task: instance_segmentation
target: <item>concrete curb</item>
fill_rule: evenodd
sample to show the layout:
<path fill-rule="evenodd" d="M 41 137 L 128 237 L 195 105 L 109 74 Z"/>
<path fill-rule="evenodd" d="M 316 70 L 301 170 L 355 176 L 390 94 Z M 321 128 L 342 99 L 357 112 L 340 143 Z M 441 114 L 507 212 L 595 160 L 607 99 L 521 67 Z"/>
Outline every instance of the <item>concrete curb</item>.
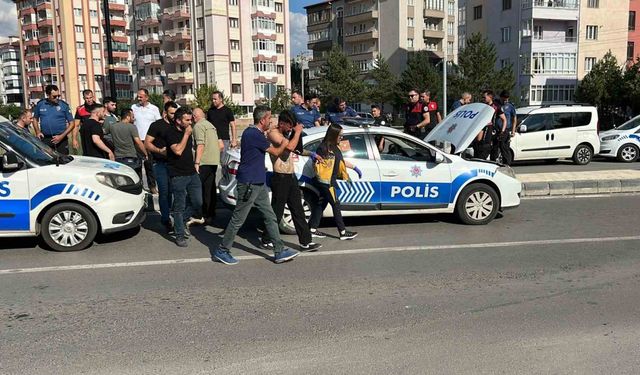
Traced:
<path fill-rule="evenodd" d="M 587 180 L 565 181 L 537 182 L 527 182 L 522 184 L 522 197 L 551 196 L 574 195 L 597 194 L 626 193 L 640 192 L 640 179 L 604 179 L 602 180 Z"/>

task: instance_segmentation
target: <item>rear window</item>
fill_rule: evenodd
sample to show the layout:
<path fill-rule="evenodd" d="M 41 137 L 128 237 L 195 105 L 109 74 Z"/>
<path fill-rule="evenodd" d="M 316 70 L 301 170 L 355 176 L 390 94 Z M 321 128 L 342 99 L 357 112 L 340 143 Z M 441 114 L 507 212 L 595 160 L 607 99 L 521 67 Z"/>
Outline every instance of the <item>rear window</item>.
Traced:
<path fill-rule="evenodd" d="M 586 126 L 590 124 L 592 119 L 592 113 L 590 112 L 575 112 L 577 113 L 573 113 L 573 126 L 575 127 L 582 126 Z"/>

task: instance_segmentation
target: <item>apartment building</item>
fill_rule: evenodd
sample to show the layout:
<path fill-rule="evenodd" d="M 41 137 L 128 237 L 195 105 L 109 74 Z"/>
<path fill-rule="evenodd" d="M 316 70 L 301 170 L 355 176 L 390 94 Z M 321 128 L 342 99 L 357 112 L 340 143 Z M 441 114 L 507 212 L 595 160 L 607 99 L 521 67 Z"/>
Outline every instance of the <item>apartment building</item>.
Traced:
<path fill-rule="evenodd" d="M 5 40 L 0 40 L 0 104 L 6 105 L 10 104 L 22 106 L 24 99 L 23 95 L 22 74 L 20 55 L 20 39 L 16 37 L 10 37 Z"/>
<path fill-rule="evenodd" d="M 313 59 L 309 64 L 311 87 L 317 85 L 318 75 L 333 45 L 338 44 L 350 60 L 354 61 L 364 75 L 374 67 L 374 60 L 379 55 L 387 59 L 394 73 L 399 74 L 405 69 L 408 55 L 413 51 L 428 50 L 434 61 L 439 62 L 446 56 L 447 61 L 457 61 L 457 0 L 399 0 L 395 1 L 375 0 L 337 0 L 323 2 L 305 7 L 307 15 L 308 48 L 313 51 Z"/>
<path fill-rule="evenodd" d="M 503 0 L 490 2 L 479 0 L 459 0 L 459 18 L 460 48 L 464 46 L 467 37 L 474 33 L 481 33 L 495 44 L 498 57 L 497 68 L 512 64 L 516 78 L 516 87 L 522 104 L 531 104 L 571 102 L 578 82 L 589 72 L 597 60 L 611 50 L 621 63 L 626 60 L 627 54 L 629 2 L 618 0 Z"/>
<path fill-rule="evenodd" d="M 195 99 L 195 89 L 203 85 L 215 85 L 235 102 L 244 107 L 247 112 L 251 112 L 256 102 L 274 97 L 278 89 L 288 89 L 290 85 L 289 61 L 290 57 L 288 0 L 133 0 L 135 11 L 134 17 L 136 64 L 135 80 L 138 86 L 157 92 L 169 88 L 177 92 L 179 102 L 187 103 Z"/>
<path fill-rule="evenodd" d="M 630 0 L 629 3 L 628 34 L 627 49 L 627 64 L 633 64 L 640 56 L 640 24 L 637 24 L 637 20 L 636 15 L 640 16 L 640 0 Z"/>
<path fill-rule="evenodd" d="M 48 84 L 55 84 L 60 87 L 63 98 L 72 106 L 82 103 L 81 90 L 92 89 L 99 100 L 106 95 L 115 95 L 120 98 L 132 97 L 129 29 L 127 0 L 107 0 L 110 17 L 113 43 L 114 66 L 116 73 L 116 93 L 110 93 L 107 78 L 107 58 L 104 30 L 105 22 L 101 0 L 14 0 L 17 8 L 21 35 L 20 49 L 25 74 L 23 75 L 24 99 L 27 104 L 36 102 L 44 97 L 44 87 Z"/>

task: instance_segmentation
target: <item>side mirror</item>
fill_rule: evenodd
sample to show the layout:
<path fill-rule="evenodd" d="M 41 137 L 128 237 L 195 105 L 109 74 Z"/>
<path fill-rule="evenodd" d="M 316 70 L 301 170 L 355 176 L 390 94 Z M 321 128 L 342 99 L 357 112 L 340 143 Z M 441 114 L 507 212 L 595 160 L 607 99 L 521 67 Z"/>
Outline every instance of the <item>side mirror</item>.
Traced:
<path fill-rule="evenodd" d="M 2 157 L 2 164 L 1 162 L 2 171 L 7 172 L 11 172 L 16 171 L 22 168 L 24 164 L 20 161 L 15 153 L 11 152 L 6 152 Z"/>
<path fill-rule="evenodd" d="M 436 164 L 439 164 L 445 162 L 445 159 L 441 152 L 436 152 L 434 160 Z"/>
<path fill-rule="evenodd" d="M 519 129 L 519 132 L 522 133 L 526 133 L 527 131 L 527 126 L 525 125 L 521 125 Z"/>

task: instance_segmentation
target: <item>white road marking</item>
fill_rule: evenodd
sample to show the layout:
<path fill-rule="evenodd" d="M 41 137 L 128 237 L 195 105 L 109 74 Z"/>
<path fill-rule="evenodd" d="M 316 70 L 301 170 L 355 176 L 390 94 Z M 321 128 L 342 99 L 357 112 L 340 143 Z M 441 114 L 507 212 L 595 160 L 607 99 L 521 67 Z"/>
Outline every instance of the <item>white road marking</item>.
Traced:
<path fill-rule="evenodd" d="M 597 198 L 625 197 L 628 196 L 640 196 L 640 192 L 620 192 L 618 193 L 608 193 L 590 194 L 568 195 L 563 195 L 541 196 L 527 196 L 521 197 L 521 200 L 534 200 L 557 199 L 574 199 Z"/>
<path fill-rule="evenodd" d="M 306 253 L 301 255 L 305 257 L 318 257 L 343 255 L 377 253 L 386 252 L 397 252 L 416 251 L 462 249 L 540 246 L 566 244 L 573 244 L 601 242 L 640 241 L 640 236 L 622 236 L 618 237 L 584 238 L 566 239 L 537 240 L 504 242 L 439 245 L 411 246 L 387 247 L 354 249 L 350 249 L 320 252 Z M 205 263 L 212 262 L 211 258 L 193 258 L 191 259 L 175 259 L 151 261 L 128 262 L 59 266 L 27 268 L 4 269 L 0 269 L 0 275 L 79 270 L 86 270 L 111 268 L 132 267 L 197 263 Z M 251 260 L 264 259 L 264 257 L 255 255 L 243 255 L 235 257 L 239 260 Z"/>

